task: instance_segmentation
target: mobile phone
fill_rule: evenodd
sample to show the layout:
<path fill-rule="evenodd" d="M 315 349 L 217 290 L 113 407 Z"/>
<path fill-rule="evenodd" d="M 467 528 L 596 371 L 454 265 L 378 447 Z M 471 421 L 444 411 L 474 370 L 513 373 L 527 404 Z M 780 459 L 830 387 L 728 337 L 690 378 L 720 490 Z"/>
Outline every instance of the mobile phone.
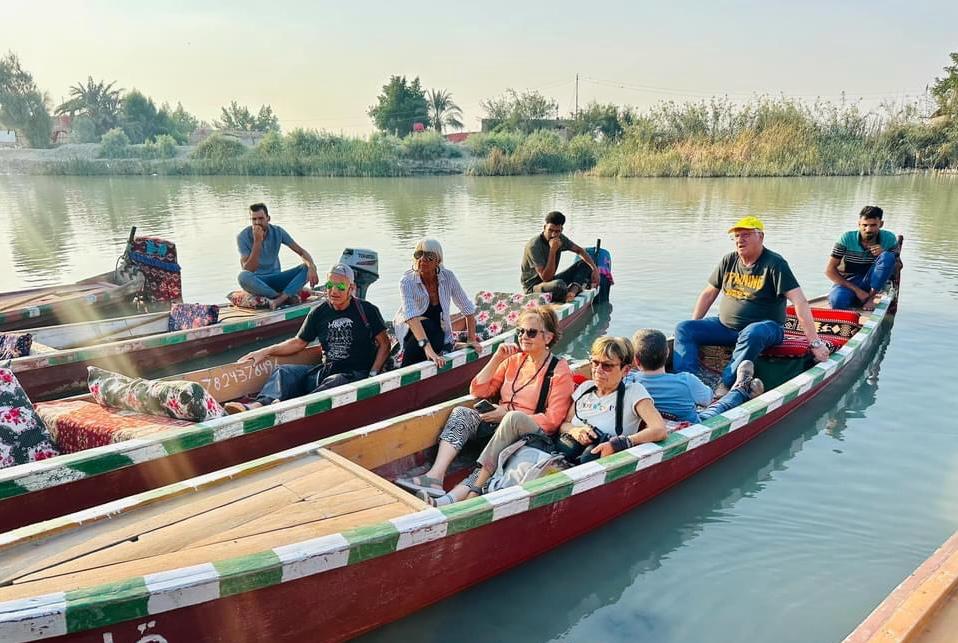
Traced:
<path fill-rule="evenodd" d="M 481 399 L 474 405 L 474 409 L 478 412 L 483 414 L 495 410 L 496 407 L 486 399 Z"/>

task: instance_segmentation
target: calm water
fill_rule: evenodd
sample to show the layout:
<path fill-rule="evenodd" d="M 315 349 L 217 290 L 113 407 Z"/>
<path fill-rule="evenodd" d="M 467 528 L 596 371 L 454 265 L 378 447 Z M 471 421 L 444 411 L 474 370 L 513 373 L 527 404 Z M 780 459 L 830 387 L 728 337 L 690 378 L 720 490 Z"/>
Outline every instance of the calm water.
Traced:
<path fill-rule="evenodd" d="M 443 241 L 447 262 L 468 289 L 515 290 L 522 243 L 537 232 L 544 212 L 557 208 L 569 214 L 568 236 L 585 246 L 599 236 L 613 253 L 616 280 L 610 311 L 569 349 L 580 356 L 595 333 L 631 334 L 639 326 L 669 329 L 688 312 L 719 256 L 731 248 L 723 230 L 745 212 L 765 215 L 768 246 L 786 255 L 808 295 L 822 293 L 828 285 L 822 272 L 830 246 L 839 233 L 854 226 L 857 210 L 871 202 L 885 207 L 888 228 L 907 237 L 901 309 L 887 340 L 843 385 L 720 462 L 613 523 L 524 566 L 374 633 L 372 640 L 464 638 L 492 640 L 837 641 L 845 635 L 894 587 L 958 527 L 958 428 L 947 412 L 958 395 L 955 362 L 958 342 L 958 177 L 706 180 L 599 180 L 583 178 L 263 179 L 137 179 L 0 177 L 0 290 L 73 280 L 111 268 L 131 225 L 177 242 L 187 301 L 218 302 L 234 285 L 238 262 L 234 237 L 245 223 L 247 203 L 266 200 L 274 216 L 322 265 L 334 262 L 344 246 L 370 247 L 380 252 L 382 277 L 368 295 L 390 317 L 399 302 L 396 284 L 416 239 L 427 234 Z"/>

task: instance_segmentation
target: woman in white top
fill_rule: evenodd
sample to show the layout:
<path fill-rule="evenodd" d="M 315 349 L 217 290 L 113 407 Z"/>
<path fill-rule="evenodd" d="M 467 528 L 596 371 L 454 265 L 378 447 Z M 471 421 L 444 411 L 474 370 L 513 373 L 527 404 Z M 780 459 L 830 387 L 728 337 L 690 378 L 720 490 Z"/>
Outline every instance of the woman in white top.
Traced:
<path fill-rule="evenodd" d="M 637 383 L 626 385 L 623 380 L 634 360 L 634 350 L 631 343 L 623 338 L 605 336 L 596 339 L 591 348 L 591 364 L 592 380 L 582 383 L 573 393 L 573 403 L 559 431 L 587 447 L 582 461 L 606 456 L 642 443 L 663 440 L 667 434 L 665 423 L 645 388 Z M 617 432 L 617 409 L 620 385 L 624 389 L 622 393 L 623 405 L 621 412 L 621 433 Z M 597 443 L 600 431 L 605 436 Z M 646 426 L 640 430 L 642 420 Z"/>
<path fill-rule="evenodd" d="M 436 239 L 420 239 L 415 246 L 412 269 L 405 272 L 400 282 L 401 304 L 394 318 L 394 323 L 397 339 L 403 346 L 402 367 L 428 359 L 440 367 L 446 364 L 441 352 L 453 349 L 453 336 L 450 303 L 454 302 L 466 319 L 467 341 L 477 352 L 482 349 L 476 337 L 475 307 L 452 271 L 442 266 L 443 254 L 441 244 Z"/>

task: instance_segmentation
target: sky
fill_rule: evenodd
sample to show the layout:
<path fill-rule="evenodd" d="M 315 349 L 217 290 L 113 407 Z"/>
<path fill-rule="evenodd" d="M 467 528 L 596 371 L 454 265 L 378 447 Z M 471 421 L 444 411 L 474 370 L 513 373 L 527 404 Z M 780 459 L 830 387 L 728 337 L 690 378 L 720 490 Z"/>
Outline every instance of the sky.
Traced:
<path fill-rule="evenodd" d="M 221 2 L 170 0 L 150 4 L 102 0 L 34 1 L 0 3 L 0 52 L 14 51 L 55 105 L 66 97 L 70 86 L 89 77 L 115 81 L 118 87 L 139 89 L 157 102 L 179 103 L 202 119 L 213 120 L 232 99 L 253 108 L 270 103 L 286 131 L 299 127 L 362 135 L 374 130 L 366 112 L 391 75 L 419 76 L 424 87 L 449 90 L 464 113 L 467 130 L 478 129 L 482 100 L 502 94 L 506 89 L 537 90 L 558 101 L 562 115 L 573 110 L 577 75 L 580 106 L 594 100 L 647 108 L 667 99 L 682 102 L 726 95 L 739 102 L 757 94 L 837 101 L 861 101 L 866 108 L 920 97 L 958 48 L 958 1 L 823 1 L 633 2 L 610 0 L 597 4 L 559 0 L 547 3 L 492 0 L 480 3 L 335 2 L 286 0 Z"/>

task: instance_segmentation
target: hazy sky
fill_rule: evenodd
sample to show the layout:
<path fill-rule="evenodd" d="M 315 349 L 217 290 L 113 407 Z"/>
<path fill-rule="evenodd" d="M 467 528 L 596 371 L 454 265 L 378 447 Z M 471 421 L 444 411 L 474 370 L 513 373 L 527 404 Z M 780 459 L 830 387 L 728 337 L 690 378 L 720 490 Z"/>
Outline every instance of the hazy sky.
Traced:
<path fill-rule="evenodd" d="M 454 3 L 249 1 L 216 2 L 165 0 L 151 4 L 100 0 L 63 2 L 11 0 L 0 5 L 0 51 L 13 50 L 56 105 L 71 85 L 86 78 L 116 80 L 119 87 L 139 89 L 160 103 L 181 101 L 186 109 L 209 121 L 232 99 L 251 106 L 271 103 L 285 130 L 302 127 L 362 134 L 373 129 L 366 112 L 390 74 L 419 75 L 425 87 L 449 89 L 464 111 L 468 128 L 476 128 L 482 114 L 479 101 L 509 89 L 537 89 L 559 101 L 562 113 L 572 110 L 576 73 L 580 74 L 579 103 L 597 100 L 644 107 L 668 99 L 683 101 L 718 94 L 741 100 L 756 92 L 839 101 L 843 89 L 850 100 L 861 96 L 870 104 L 920 94 L 948 61 L 948 52 L 958 50 L 958 3 L 954 0 L 898 2 L 876 1 L 787 2 L 742 0 L 727 2 L 511 2 Z"/>

